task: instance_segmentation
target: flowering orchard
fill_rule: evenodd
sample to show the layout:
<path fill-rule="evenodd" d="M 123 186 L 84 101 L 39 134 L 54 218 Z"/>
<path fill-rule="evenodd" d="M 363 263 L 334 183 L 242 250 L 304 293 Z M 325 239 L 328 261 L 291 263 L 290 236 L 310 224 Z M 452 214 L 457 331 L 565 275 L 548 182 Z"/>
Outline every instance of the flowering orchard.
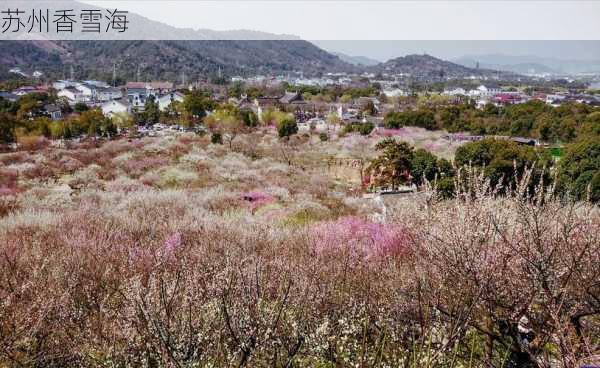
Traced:
<path fill-rule="evenodd" d="M 13 367 L 229 367 L 572 367 L 599 364 L 600 308 L 600 214 L 597 206 L 555 198 L 550 186 L 529 197 L 525 181 L 500 197 L 476 171 L 456 175 L 457 198 L 442 201 L 432 190 L 397 200 L 385 200 L 385 212 L 377 202 L 354 195 L 351 187 L 331 177 L 319 165 L 336 150 L 373 157 L 375 140 L 359 145 L 348 144 L 349 136 L 322 142 L 316 137 L 295 136 L 283 143 L 272 131 L 238 135 L 231 148 L 194 135 L 49 148 L 0 155 L 0 366 Z"/>

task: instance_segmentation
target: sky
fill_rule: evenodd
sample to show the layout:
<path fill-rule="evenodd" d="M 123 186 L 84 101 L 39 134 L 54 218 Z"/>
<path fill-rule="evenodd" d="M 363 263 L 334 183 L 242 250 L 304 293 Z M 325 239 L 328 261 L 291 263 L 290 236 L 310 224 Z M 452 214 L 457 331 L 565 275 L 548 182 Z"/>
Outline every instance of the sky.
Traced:
<path fill-rule="evenodd" d="M 310 41 L 329 40 L 316 43 L 327 50 L 370 57 L 379 61 L 410 53 L 426 53 L 450 59 L 465 55 L 488 54 L 534 55 L 567 59 L 600 59 L 600 43 L 572 42 L 555 43 L 545 42 L 408 42 L 419 40 L 600 40 L 600 0 L 507 0 L 503 1 L 477 0 L 282 0 L 84 0 L 88 3 L 110 8 L 123 8 L 149 18 L 180 28 L 223 30 L 244 29 L 297 36 Z M 377 40 L 382 41 L 401 40 L 405 42 L 348 42 L 353 41 Z"/>
<path fill-rule="evenodd" d="M 125 10 L 177 28 L 208 29 L 219 31 L 238 30 L 249 30 L 297 36 L 315 43 L 328 51 L 337 51 L 356 56 L 365 56 L 381 61 L 412 53 L 426 53 L 445 59 L 454 59 L 466 55 L 502 54 L 507 55 L 532 55 L 570 60 L 600 60 L 600 0 L 340 0 L 80 0 L 86 3 L 106 8 Z M 162 32 L 154 32 L 159 39 Z M 47 0 L 50 5 L 57 1 Z M 26 4 L 29 0 L 21 0 Z"/>
<path fill-rule="evenodd" d="M 276 33 L 294 34 L 305 39 L 359 40 L 402 39 L 600 39 L 600 0 L 531 0 L 525 1 L 447 0 L 269 0 L 88 0 L 86 2 L 110 8 L 119 7 L 177 27 L 206 28 L 217 30 L 248 29 Z"/>

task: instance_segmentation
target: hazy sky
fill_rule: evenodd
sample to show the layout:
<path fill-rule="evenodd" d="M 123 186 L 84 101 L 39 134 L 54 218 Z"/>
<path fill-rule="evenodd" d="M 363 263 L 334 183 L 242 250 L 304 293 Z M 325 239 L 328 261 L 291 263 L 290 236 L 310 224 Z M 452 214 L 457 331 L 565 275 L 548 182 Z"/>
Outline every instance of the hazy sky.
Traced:
<path fill-rule="evenodd" d="M 482 0 L 303 0 L 119 0 L 83 0 L 87 3 L 109 8 L 126 9 L 151 19 L 177 27 L 199 29 L 227 30 L 246 29 L 281 34 L 295 35 L 308 40 L 561 40 L 600 40 L 600 1 L 596 0 L 508 0 L 502 1 Z M 319 42 L 322 47 L 355 55 L 362 55 L 381 60 L 405 54 L 426 52 L 440 57 L 453 58 L 468 54 L 488 54 L 493 53 L 548 56 L 566 59 L 600 59 L 600 43 L 580 42 L 558 43 L 540 42 L 345 42 Z"/>
<path fill-rule="evenodd" d="M 403 39 L 407 40 L 469 39 L 600 39 L 600 1 L 552 0 L 506 1 L 440 0 L 282 0 L 89 0 L 85 2 L 111 8 L 125 8 L 152 19 L 178 27 L 205 28 L 217 30 L 248 29 L 260 31 L 298 35 L 305 39 L 360 40 Z"/>

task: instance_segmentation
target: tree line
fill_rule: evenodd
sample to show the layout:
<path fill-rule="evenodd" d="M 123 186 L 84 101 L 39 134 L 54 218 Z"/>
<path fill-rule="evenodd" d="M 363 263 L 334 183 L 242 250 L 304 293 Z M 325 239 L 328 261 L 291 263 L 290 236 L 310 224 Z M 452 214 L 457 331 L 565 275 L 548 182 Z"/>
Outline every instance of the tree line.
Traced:
<path fill-rule="evenodd" d="M 472 103 L 427 107 L 390 112 L 385 115 L 384 124 L 387 128 L 399 128 L 405 126 L 416 126 L 431 130 L 444 129 L 450 132 L 462 132 L 466 131 L 478 135 L 504 135 L 528 137 L 535 138 L 545 142 L 571 142 L 584 137 L 600 137 L 600 109 L 586 104 L 576 103 L 566 103 L 556 107 L 551 106 L 541 101 L 533 100 L 525 103 L 498 107 L 492 104 L 488 104 L 482 109 L 477 109 Z"/>

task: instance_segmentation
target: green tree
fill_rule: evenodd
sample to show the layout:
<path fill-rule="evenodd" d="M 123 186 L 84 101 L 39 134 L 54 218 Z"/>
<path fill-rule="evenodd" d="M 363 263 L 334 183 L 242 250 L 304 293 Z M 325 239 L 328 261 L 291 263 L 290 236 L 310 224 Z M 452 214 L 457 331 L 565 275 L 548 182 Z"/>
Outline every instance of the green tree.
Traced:
<path fill-rule="evenodd" d="M 421 185 L 425 179 L 431 182 L 439 174 L 438 161 L 437 157 L 428 151 L 424 149 L 418 149 L 414 151 L 414 153 L 411 162 L 411 174 L 414 179 L 413 180 L 417 185 Z"/>
<path fill-rule="evenodd" d="M 88 105 L 82 102 L 78 102 L 73 106 L 73 110 L 79 113 L 86 111 L 90 110 L 89 109 Z"/>
<path fill-rule="evenodd" d="M 133 117 L 129 114 L 125 112 L 121 112 L 114 114 L 111 118 L 112 122 L 117 129 L 120 130 L 126 130 L 133 127 L 135 124 Z"/>
<path fill-rule="evenodd" d="M 589 138 L 577 143 L 566 145 L 565 152 L 559 164 L 559 181 L 562 188 L 578 199 L 585 199 L 588 193 L 588 186 L 591 201 L 600 201 L 600 140 Z"/>
<path fill-rule="evenodd" d="M 223 142 L 222 135 L 218 132 L 213 132 L 211 136 L 211 143 L 214 144 L 223 144 Z"/>
<path fill-rule="evenodd" d="M 391 185 L 393 187 L 406 183 L 410 181 L 410 174 L 412 167 L 412 162 L 414 155 L 413 149 L 407 142 L 398 142 L 391 138 L 387 138 L 376 144 L 375 149 L 381 153 L 369 164 L 366 171 L 371 178 L 371 184 L 377 187 L 383 187 Z"/>
<path fill-rule="evenodd" d="M 184 116 L 190 122 L 194 121 L 198 121 L 202 119 L 206 116 L 206 111 L 212 108 L 214 108 L 214 104 L 205 93 L 195 90 L 185 95 L 182 105 Z"/>
<path fill-rule="evenodd" d="M 206 126 L 214 132 L 220 132 L 227 141 L 231 150 L 233 147 L 233 142 L 237 135 L 245 131 L 247 127 L 237 111 L 233 108 L 227 106 L 215 111 L 212 115 L 208 116 L 204 119 Z"/>
<path fill-rule="evenodd" d="M 158 104 L 154 95 L 150 95 L 145 102 L 143 115 L 144 119 L 147 124 L 157 124 L 160 119 L 160 112 Z"/>
<path fill-rule="evenodd" d="M 295 120 L 291 118 L 287 118 L 283 120 L 277 125 L 278 133 L 279 137 L 281 138 L 288 137 L 297 133 L 298 132 L 298 128 L 297 124 Z"/>
<path fill-rule="evenodd" d="M 259 125 L 259 120 L 257 114 L 253 111 L 248 109 L 244 109 L 239 112 L 240 117 L 244 123 L 247 127 L 255 127 Z"/>
<path fill-rule="evenodd" d="M 11 114 L 4 112 L 0 113 L 0 143 L 2 144 L 11 143 L 15 141 L 15 129 L 17 126 L 17 121 L 15 117 Z"/>
<path fill-rule="evenodd" d="M 529 146 L 520 145 L 512 141 L 506 140 L 485 139 L 477 142 L 470 142 L 458 148 L 455 155 L 455 161 L 458 166 L 471 165 L 479 167 L 484 167 L 484 173 L 490 180 L 493 185 L 500 184 L 504 186 L 514 184 L 515 180 L 522 175 L 525 169 L 535 167 L 532 180 L 532 186 L 538 182 L 544 175 L 546 184 L 548 181 L 547 170 L 543 170 L 544 168 L 549 169 L 552 163 L 551 155 L 546 151 Z"/>

